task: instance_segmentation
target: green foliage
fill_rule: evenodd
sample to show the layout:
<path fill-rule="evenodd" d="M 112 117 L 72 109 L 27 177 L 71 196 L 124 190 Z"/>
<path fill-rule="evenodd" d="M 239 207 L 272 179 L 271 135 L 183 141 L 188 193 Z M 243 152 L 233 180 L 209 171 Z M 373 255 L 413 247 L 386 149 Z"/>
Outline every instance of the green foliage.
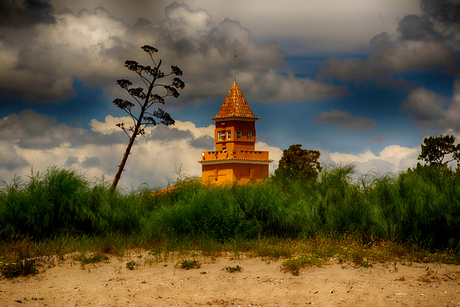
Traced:
<path fill-rule="evenodd" d="M 248 222 L 244 219 L 244 215 L 234 204 L 232 195 L 228 192 L 227 188 L 205 187 L 201 186 L 197 188 L 195 183 L 184 185 L 180 185 L 173 192 L 174 204 L 169 206 L 169 200 L 166 198 L 167 204 L 155 211 L 149 222 L 149 232 L 155 237 L 163 235 L 167 233 L 182 237 L 190 237 L 195 238 L 202 237 L 206 237 L 222 241 L 237 236 L 246 237 L 250 231 Z M 164 197 L 162 194 L 158 197 Z"/>
<path fill-rule="evenodd" d="M 230 273 L 237 272 L 241 272 L 243 268 L 238 265 L 237 265 L 234 267 L 229 266 L 225 267 L 225 270 L 229 272 Z"/>
<path fill-rule="evenodd" d="M 4 262 L 0 261 L 0 271 L 1 275 L 7 278 L 11 278 L 21 276 L 34 275 L 38 273 L 37 265 L 35 260 L 28 259 L 22 260 L 18 258 L 13 261 L 9 262 Z"/>
<path fill-rule="evenodd" d="M 391 236 L 400 236 L 406 240 L 429 247 L 449 246 L 456 248 L 460 247 L 459 235 L 460 227 L 460 177 L 458 173 L 454 173 L 446 167 L 434 165 L 432 166 L 421 166 L 400 175 L 394 185 L 394 200 L 386 209 L 386 219 L 392 221 L 392 226 L 389 230 Z"/>
<path fill-rule="evenodd" d="M 327 264 L 328 260 L 317 255 L 313 255 L 309 254 L 311 255 L 304 255 L 297 257 L 293 257 L 286 260 L 281 264 L 281 267 L 284 272 L 291 272 L 294 276 L 298 276 L 299 274 L 299 270 L 302 268 L 309 266 L 319 266 Z"/>
<path fill-rule="evenodd" d="M 277 261 L 280 258 L 287 258 L 291 257 L 293 251 L 282 244 L 281 245 L 279 241 L 274 241 L 270 242 L 261 242 L 257 250 L 257 255 L 265 259 L 269 258 L 268 259 Z"/>
<path fill-rule="evenodd" d="M 288 149 L 283 150 L 283 155 L 279 163 L 278 167 L 275 171 L 275 179 L 286 180 L 287 178 L 294 179 L 300 179 L 304 180 L 309 179 L 313 179 L 317 178 L 318 174 L 322 169 L 322 168 L 318 160 L 320 156 L 320 152 L 315 150 L 310 150 L 302 149 L 300 144 L 296 144 L 294 145 L 290 145 Z"/>
<path fill-rule="evenodd" d="M 137 265 L 136 262 L 132 261 L 126 263 L 126 268 L 130 270 L 134 270 L 136 265 Z"/>
<path fill-rule="evenodd" d="M 0 193 L 0 240 L 18 242 L 15 254 L 22 260 L 32 257 L 27 247 L 56 237 L 63 242 L 78 237 L 83 245 L 99 236 L 98 245 L 90 246 L 102 254 L 122 255 L 132 244 L 146 246 L 150 251 L 159 249 L 164 253 L 169 253 L 164 249 L 176 246 L 192 250 L 199 244 L 209 255 L 219 252 L 219 244 L 226 244 L 237 250 L 248 240 L 267 238 L 270 242 L 266 248 L 260 248 L 260 256 L 276 258 L 296 255 L 296 251 L 276 249 L 280 240 L 316 237 L 325 234 L 354 237 L 366 244 L 380 239 L 413 244 L 431 249 L 444 248 L 460 251 L 460 172 L 454 172 L 444 165 L 420 166 L 397 175 L 366 175 L 357 181 L 353 164 L 323 169 L 315 180 L 286 180 L 284 186 L 270 180 L 245 185 L 235 184 L 224 186 L 206 186 L 197 181 L 184 182 L 165 192 L 151 193 L 150 189 L 143 187 L 130 193 L 122 194 L 117 191 L 111 195 L 107 184 L 103 182 L 89 182 L 82 176 L 70 170 L 51 168 L 43 175 L 35 174 L 23 183 L 17 178 L 9 185 L 5 185 Z M 14 263 L 16 255 L 7 261 Z M 81 246 L 74 246 L 75 250 L 80 250 Z M 65 250 L 59 250 L 58 254 L 64 254 Z M 25 236 L 28 241 L 22 241 Z"/>
<path fill-rule="evenodd" d="M 417 159 L 422 160 L 431 165 L 445 165 L 450 162 L 455 160 L 460 164 L 460 144 L 454 145 L 455 139 L 453 136 L 449 135 L 444 136 L 443 135 L 436 137 L 432 137 L 432 136 L 425 138 L 421 146 L 421 153 Z M 444 161 L 445 158 L 450 156 L 451 159 Z"/>
<path fill-rule="evenodd" d="M 177 264 L 180 268 L 188 270 L 194 268 L 198 268 L 202 265 L 196 260 L 190 260 L 184 259 Z"/>
<path fill-rule="evenodd" d="M 97 253 L 99 254 L 96 254 L 88 257 L 84 255 L 79 255 L 74 257 L 74 259 L 80 262 L 82 267 L 83 267 L 88 264 L 94 264 L 102 262 L 107 262 L 110 260 L 109 259 L 106 255 Z"/>
<path fill-rule="evenodd" d="M 108 185 L 104 182 L 97 182 L 92 184 L 74 170 L 61 169 L 51 166 L 43 175 L 39 173 L 33 173 L 30 177 L 28 183 L 18 184 L 18 180 L 12 185 L 5 184 L 0 195 L 0 239 L 5 239 L 18 234 L 29 235 L 35 239 L 42 239 L 59 234 L 79 235 L 84 234 L 100 235 L 113 232 L 128 233 L 140 230 L 143 219 L 143 215 L 140 211 L 142 200 L 137 200 L 139 194 L 122 195 L 117 193 L 110 195 Z"/>

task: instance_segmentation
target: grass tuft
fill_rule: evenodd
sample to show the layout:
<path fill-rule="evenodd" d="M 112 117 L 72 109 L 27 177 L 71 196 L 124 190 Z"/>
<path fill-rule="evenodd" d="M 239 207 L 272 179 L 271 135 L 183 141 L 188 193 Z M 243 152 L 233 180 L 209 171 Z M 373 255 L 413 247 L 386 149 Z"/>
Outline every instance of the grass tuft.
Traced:
<path fill-rule="evenodd" d="M 0 262 L 0 274 L 6 278 L 11 278 L 21 276 L 34 275 L 39 273 L 38 267 L 37 260 L 33 259 L 29 259 L 23 260 L 17 259 L 11 262 Z"/>
<path fill-rule="evenodd" d="M 241 272 L 243 268 L 238 265 L 234 266 L 236 267 L 229 266 L 225 267 L 225 270 L 229 272 L 230 273 L 237 272 Z"/>
<path fill-rule="evenodd" d="M 98 254 L 90 256 L 80 255 L 74 256 L 74 260 L 79 261 L 81 265 L 82 269 L 83 268 L 88 264 L 94 264 L 104 262 L 109 262 L 109 258 L 105 255 L 101 254 Z"/>
<path fill-rule="evenodd" d="M 126 263 L 126 268 L 130 270 L 134 270 L 135 268 L 138 264 L 136 262 L 132 261 Z"/>
<path fill-rule="evenodd" d="M 296 257 L 292 257 L 282 262 L 281 267 L 284 272 L 289 272 L 298 277 L 301 267 L 302 268 L 313 266 L 317 266 L 319 267 L 328 263 L 328 260 L 317 255 L 313 255 L 304 255 Z"/>
<path fill-rule="evenodd" d="M 175 264 L 178 266 L 183 269 L 190 270 L 188 269 L 196 268 L 200 268 L 201 265 L 199 261 L 195 260 L 189 260 L 185 259 Z"/>

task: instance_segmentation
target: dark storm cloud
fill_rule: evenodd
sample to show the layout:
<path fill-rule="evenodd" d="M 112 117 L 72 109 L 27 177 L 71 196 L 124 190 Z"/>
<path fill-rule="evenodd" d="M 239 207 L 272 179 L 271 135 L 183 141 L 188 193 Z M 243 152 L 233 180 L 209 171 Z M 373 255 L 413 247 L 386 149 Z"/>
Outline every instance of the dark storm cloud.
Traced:
<path fill-rule="evenodd" d="M 64 165 L 67 168 L 69 168 L 73 166 L 74 165 L 79 163 L 79 161 L 78 157 L 70 156 L 69 156 L 66 161 Z"/>
<path fill-rule="evenodd" d="M 360 79 L 368 79 L 377 77 L 386 76 L 396 73 L 410 71 L 420 71 L 430 69 L 438 69 L 444 65 L 454 65 L 456 61 L 455 55 L 442 44 L 438 42 L 428 41 L 414 41 L 404 40 L 393 41 L 387 33 L 382 33 L 373 37 L 370 42 L 371 50 L 368 58 L 364 59 L 356 58 L 342 58 L 332 57 L 325 60 L 320 72 L 319 77 L 332 77 L 344 81 Z"/>
<path fill-rule="evenodd" d="M 45 115 L 39 114 L 34 111 L 30 109 L 27 109 L 22 111 L 19 115 L 15 114 L 11 114 L 4 118 L 0 119 L 0 139 L 12 140 L 19 139 L 25 137 L 32 137 L 41 136 L 43 132 L 49 130 L 56 123 L 56 119 Z"/>
<path fill-rule="evenodd" d="M 404 112 L 420 127 L 428 127 L 437 128 L 442 130 L 451 129 L 456 132 L 460 132 L 460 80 L 455 80 L 453 87 L 453 96 L 449 98 L 444 97 L 424 88 L 418 88 L 410 92 L 407 98 L 399 108 Z"/>
<path fill-rule="evenodd" d="M 446 25 L 450 26 L 455 24 L 458 25 L 460 24 L 460 2 L 455 0 L 421 0 L 420 5 L 424 13 L 431 18 Z"/>
<path fill-rule="evenodd" d="M 75 95 L 74 84 L 75 80 L 81 81 L 85 87 L 101 87 L 105 95 L 117 95 L 116 79 L 127 78 L 134 82 L 140 81 L 122 66 L 126 59 L 134 59 L 145 65 L 153 65 L 140 49 L 143 44 L 149 43 L 160 50 L 155 56 L 155 60 L 164 59 L 162 69 L 167 73 L 170 65 L 177 65 L 184 71 L 183 80 L 186 84 L 186 88 L 178 100 L 171 100 L 171 104 L 202 102 L 225 95 L 234 80 L 234 54 L 237 50 L 237 76 L 247 99 L 270 102 L 299 101 L 316 101 L 343 96 L 347 93 L 346 89 L 313 79 L 281 74 L 276 71 L 287 66 L 283 52 L 276 41 L 256 42 L 252 37 L 250 31 L 237 21 L 226 19 L 217 24 L 204 9 L 191 10 L 184 4 L 173 3 L 165 9 L 166 17 L 160 22 L 141 19 L 132 27 L 103 8 L 98 8 L 92 11 L 82 10 L 76 14 L 69 10 L 61 10 L 53 15 L 56 23 L 17 29 L 10 31 L 0 27 L 0 95 L 17 97 L 36 102 L 59 102 Z"/>
<path fill-rule="evenodd" d="M 96 131 L 87 131 L 75 139 L 75 145 L 80 145 L 82 146 L 91 144 L 103 146 L 108 146 L 118 144 L 127 144 L 129 139 L 125 133 L 121 130 L 117 130 L 109 134 L 104 134 L 100 132 Z"/>
<path fill-rule="evenodd" d="M 42 23 L 47 24 L 54 24 L 56 21 L 54 15 L 54 10 L 52 5 L 48 1 L 32 0 L 27 0 L 23 1 L 17 0 L 4 0 L 0 2 L 0 27 L 8 27 L 19 28 L 26 27 L 30 25 Z"/>
<path fill-rule="evenodd" d="M 191 131 L 187 130 L 186 131 L 175 128 L 167 127 L 163 125 L 158 125 L 153 132 L 149 134 L 147 140 L 159 141 L 164 142 L 168 142 L 173 140 L 177 140 L 193 138 L 193 135 Z"/>
<path fill-rule="evenodd" d="M 421 0 L 421 7 L 425 15 L 429 17 L 436 25 L 436 27 L 442 36 L 443 44 L 456 52 L 460 52 L 460 1 L 454 0 Z M 453 75 L 457 76 L 459 75 L 458 71 L 460 66 L 457 61 L 456 71 Z"/>
<path fill-rule="evenodd" d="M 181 4 L 174 2 L 166 8 L 165 13 L 168 18 L 166 21 L 160 24 L 154 24 L 150 23 L 145 20 L 141 20 L 134 26 L 137 30 L 141 26 L 146 30 L 154 30 L 157 41 L 163 48 L 174 50 L 179 57 L 191 55 L 195 53 L 200 52 L 205 54 L 209 51 L 211 46 L 215 46 L 216 38 L 220 43 L 221 52 L 226 51 L 231 40 L 224 41 L 220 35 L 222 34 L 218 32 L 215 40 L 211 29 L 215 28 L 215 24 L 210 15 L 205 10 L 191 11 L 185 4 Z M 191 15 L 197 20 L 190 20 Z M 235 49 L 237 46 L 233 46 Z"/>
<path fill-rule="evenodd" d="M 81 164 L 82 167 L 85 168 L 99 167 L 101 165 L 101 161 L 100 158 L 96 157 L 97 156 L 93 156 L 85 159 Z"/>
<path fill-rule="evenodd" d="M 376 35 L 370 40 L 369 44 L 374 53 L 372 54 L 376 57 L 380 57 L 386 53 L 390 50 L 394 48 L 396 48 L 396 44 L 392 39 L 388 33 L 385 32 L 380 34 Z"/>
<path fill-rule="evenodd" d="M 386 141 L 386 133 L 382 133 L 384 134 L 380 134 L 371 138 L 370 140 L 373 142 L 380 143 L 382 143 Z"/>
<path fill-rule="evenodd" d="M 315 123 L 324 124 L 329 124 L 337 126 L 344 129 L 351 130 L 367 130 L 375 127 L 376 123 L 371 119 L 361 117 L 357 116 L 352 116 L 349 112 L 337 110 L 334 110 L 330 112 L 319 112 L 315 119 Z"/>
<path fill-rule="evenodd" d="M 400 35 L 395 39 L 385 32 L 374 36 L 369 43 L 371 50 L 367 59 L 351 58 L 342 58 L 332 57 L 326 60 L 321 70 L 320 77 L 330 77 L 342 80 L 367 79 L 409 71 L 419 71 L 431 69 L 436 69 L 451 76 L 458 76 L 458 70 L 460 59 L 456 52 L 460 51 L 460 19 L 456 18 L 460 15 L 459 1 L 452 1 L 425 0 L 420 2 L 424 14 L 418 15 L 411 14 L 405 16 L 399 21 L 397 30 Z"/>
<path fill-rule="evenodd" d="M 203 136 L 199 137 L 190 141 L 190 145 L 195 148 L 201 149 L 205 148 L 204 149 L 214 148 L 214 140 L 212 137 L 208 136 Z"/>
<path fill-rule="evenodd" d="M 402 111 L 407 112 L 410 116 L 419 126 L 430 127 L 440 126 L 444 121 L 446 112 L 445 107 L 447 102 L 445 98 L 440 96 L 433 92 L 422 88 L 417 88 L 411 92 L 403 103 L 400 108 Z"/>
<path fill-rule="evenodd" d="M 441 39 L 441 35 L 434 29 L 434 24 L 430 21 L 426 15 L 419 16 L 417 15 L 407 15 L 400 21 L 398 27 L 398 31 L 400 35 L 399 39 L 403 40 L 424 41 L 438 41 Z"/>
<path fill-rule="evenodd" d="M 30 164 L 26 159 L 18 154 L 11 142 L 5 141 L 0 141 L 0 170 L 13 171 L 17 169 L 29 166 Z"/>
<path fill-rule="evenodd" d="M 48 116 L 39 114 L 32 110 L 26 109 L 18 115 L 14 114 L 10 114 L 9 116 L 0 119 L 0 140 L 7 140 L 17 144 L 20 148 L 37 149 L 46 149 L 58 147 L 66 141 L 73 138 L 79 134 L 80 130 L 72 128 L 64 124 L 56 125 L 56 119 Z"/>
<path fill-rule="evenodd" d="M 121 37 L 129 30 L 123 22 L 115 19 L 102 8 L 98 8 L 93 12 L 81 11 L 77 16 L 67 9 L 55 14 L 56 20 L 55 24 L 35 25 L 19 29 L 0 28 L 0 65 L 2 69 L 0 73 L 0 96 L 8 96 L 19 97 L 27 101 L 40 102 L 54 102 L 61 101 L 76 95 L 73 85 L 77 78 L 86 85 L 108 87 L 114 84 L 115 75 L 119 75 L 123 68 L 122 64 L 130 53 L 126 51 L 126 47 L 132 46 Z"/>
<path fill-rule="evenodd" d="M 401 77 L 397 78 L 393 77 L 385 76 L 376 79 L 375 82 L 378 86 L 385 88 L 390 88 L 402 91 L 409 91 L 415 88 L 413 82 L 409 82 L 405 80 L 405 79 Z"/>
<path fill-rule="evenodd" d="M 371 48 L 370 56 L 366 59 L 350 58 L 343 59 L 336 57 L 331 57 L 326 60 L 321 68 L 321 74 L 332 76 L 341 80 L 358 79 L 364 79 L 378 75 L 384 75 L 390 73 L 393 68 L 382 60 L 386 53 L 390 50 L 393 50 L 397 47 L 395 43 L 387 33 L 383 33 L 374 36 L 370 41 L 369 44 Z"/>
<path fill-rule="evenodd" d="M 444 0 L 421 0 L 420 5 L 424 15 L 410 15 L 406 16 L 400 21 L 398 29 L 401 39 L 416 40 L 440 41 L 448 48 L 454 51 L 460 51 L 460 2 L 455 0 L 454 1 Z"/>
<path fill-rule="evenodd" d="M 30 165 L 25 159 L 18 157 L 16 157 L 12 159 L 8 159 L 2 158 L 2 160 L 0 163 L 0 169 L 6 170 L 9 171 L 14 171 L 14 170 L 29 166 Z"/>
<path fill-rule="evenodd" d="M 193 99 L 207 95 L 219 95 L 228 90 L 227 79 L 233 80 L 234 64 L 233 60 L 235 51 L 237 51 L 237 71 L 258 75 L 254 80 L 260 80 L 271 68 L 287 66 L 283 59 L 284 53 L 275 42 L 267 43 L 256 43 L 252 40 L 250 32 L 241 25 L 238 21 L 226 19 L 216 25 L 211 16 L 203 9 L 192 11 L 184 4 L 173 3 L 166 8 L 166 20 L 160 23 L 153 23 L 141 18 L 134 27 L 135 31 L 152 37 L 160 51 L 167 52 L 169 57 L 174 59 L 176 63 L 186 63 L 179 66 L 184 70 L 184 80 L 186 84 L 191 83 L 192 88 L 200 89 L 199 93 L 188 89 L 185 94 Z M 185 58 L 192 60 L 184 62 Z M 247 90 L 245 95 L 250 96 Z M 264 85 L 261 81 L 259 86 Z"/>

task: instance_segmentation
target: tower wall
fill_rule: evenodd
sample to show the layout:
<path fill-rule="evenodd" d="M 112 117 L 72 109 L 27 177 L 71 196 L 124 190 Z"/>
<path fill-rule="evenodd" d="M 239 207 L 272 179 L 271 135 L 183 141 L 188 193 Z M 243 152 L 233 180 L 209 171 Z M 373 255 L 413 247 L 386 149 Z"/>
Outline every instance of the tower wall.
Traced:
<path fill-rule="evenodd" d="M 215 150 L 222 150 L 227 149 L 228 151 L 245 150 L 255 150 L 256 135 L 255 122 L 251 121 L 224 120 L 226 121 L 216 121 L 216 126 L 214 140 L 215 138 Z M 229 140 L 228 136 L 228 132 L 230 132 L 231 138 Z M 249 140 L 248 136 L 248 132 L 252 134 Z M 241 134 L 241 137 L 239 137 L 239 130 Z"/>
<path fill-rule="evenodd" d="M 223 164 L 205 165 L 202 166 L 202 182 L 205 184 L 215 184 L 219 185 L 235 181 L 242 183 L 246 183 L 252 181 L 263 179 L 268 177 L 268 173 L 269 169 L 268 164 L 237 163 L 221 163 Z"/>

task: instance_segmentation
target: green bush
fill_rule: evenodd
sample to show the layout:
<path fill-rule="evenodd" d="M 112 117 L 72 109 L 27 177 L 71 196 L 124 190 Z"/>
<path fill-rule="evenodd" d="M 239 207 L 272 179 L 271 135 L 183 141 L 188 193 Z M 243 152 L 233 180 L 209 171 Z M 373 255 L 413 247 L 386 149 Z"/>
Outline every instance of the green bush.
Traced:
<path fill-rule="evenodd" d="M 108 186 L 103 183 L 92 185 L 83 176 L 78 174 L 73 170 L 59 169 L 51 166 L 44 175 L 37 173 L 31 176 L 28 183 L 19 185 L 5 185 L 0 197 L 0 239 L 6 239 L 18 234 L 27 235 L 36 239 L 41 239 L 62 234 L 77 235 L 85 234 L 98 235 L 114 232 L 129 233 L 135 231 L 140 231 L 143 214 L 138 210 L 139 202 L 136 195 L 109 194 Z"/>
<path fill-rule="evenodd" d="M 177 186 L 175 193 L 176 203 L 170 206 L 169 202 L 159 208 L 151 214 L 148 229 L 151 237 L 160 237 L 165 234 L 172 234 L 176 236 L 196 238 L 203 237 L 219 240 L 220 241 L 237 236 L 243 237 L 247 237 L 251 232 L 249 224 L 244 218 L 243 213 L 235 205 L 227 187 L 208 187 L 200 186 L 198 189 L 195 184 Z M 161 195 L 158 197 L 165 197 Z"/>
<path fill-rule="evenodd" d="M 28 259 L 24 260 L 18 258 L 11 262 L 0 262 L 0 274 L 6 278 L 11 278 L 21 276 L 34 275 L 38 273 L 37 265 L 35 260 Z"/>
<path fill-rule="evenodd" d="M 168 191 L 155 193 L 145 186 L 127 193 L 123 191 L 110 194 L 109 185 L 102 181 L 89 181 L 74 171 L 52 167 L 43 174 L 33 174 L 25 184 L 16 178 L 11 185 L 5 184 L 0 192 L 0 240 L 8 240 L 14 237 L 27 237 L 34 241 L 56 237 L 101 236 L 105 238 L 135 236 L 139 242 L 190 242 L 234 242 L 244 238 L 296 238 L 316 236 L 320 234 L 351 235 L 368 242 L 378 239 L 396 240 L 403 243 L 407 242 L 433 249 L 440 248 L 460 249 L 460 173 L 441 166 L 419 166 L 397 175 L 367 175 L 357 179 L 353 165 L 324 168 L 316 180 L 286 180 L 281 183 L 272 179 L 249 184 L 231 184 L 224 186 L 206 186 L 195 180 L 181 182 Z"/>

